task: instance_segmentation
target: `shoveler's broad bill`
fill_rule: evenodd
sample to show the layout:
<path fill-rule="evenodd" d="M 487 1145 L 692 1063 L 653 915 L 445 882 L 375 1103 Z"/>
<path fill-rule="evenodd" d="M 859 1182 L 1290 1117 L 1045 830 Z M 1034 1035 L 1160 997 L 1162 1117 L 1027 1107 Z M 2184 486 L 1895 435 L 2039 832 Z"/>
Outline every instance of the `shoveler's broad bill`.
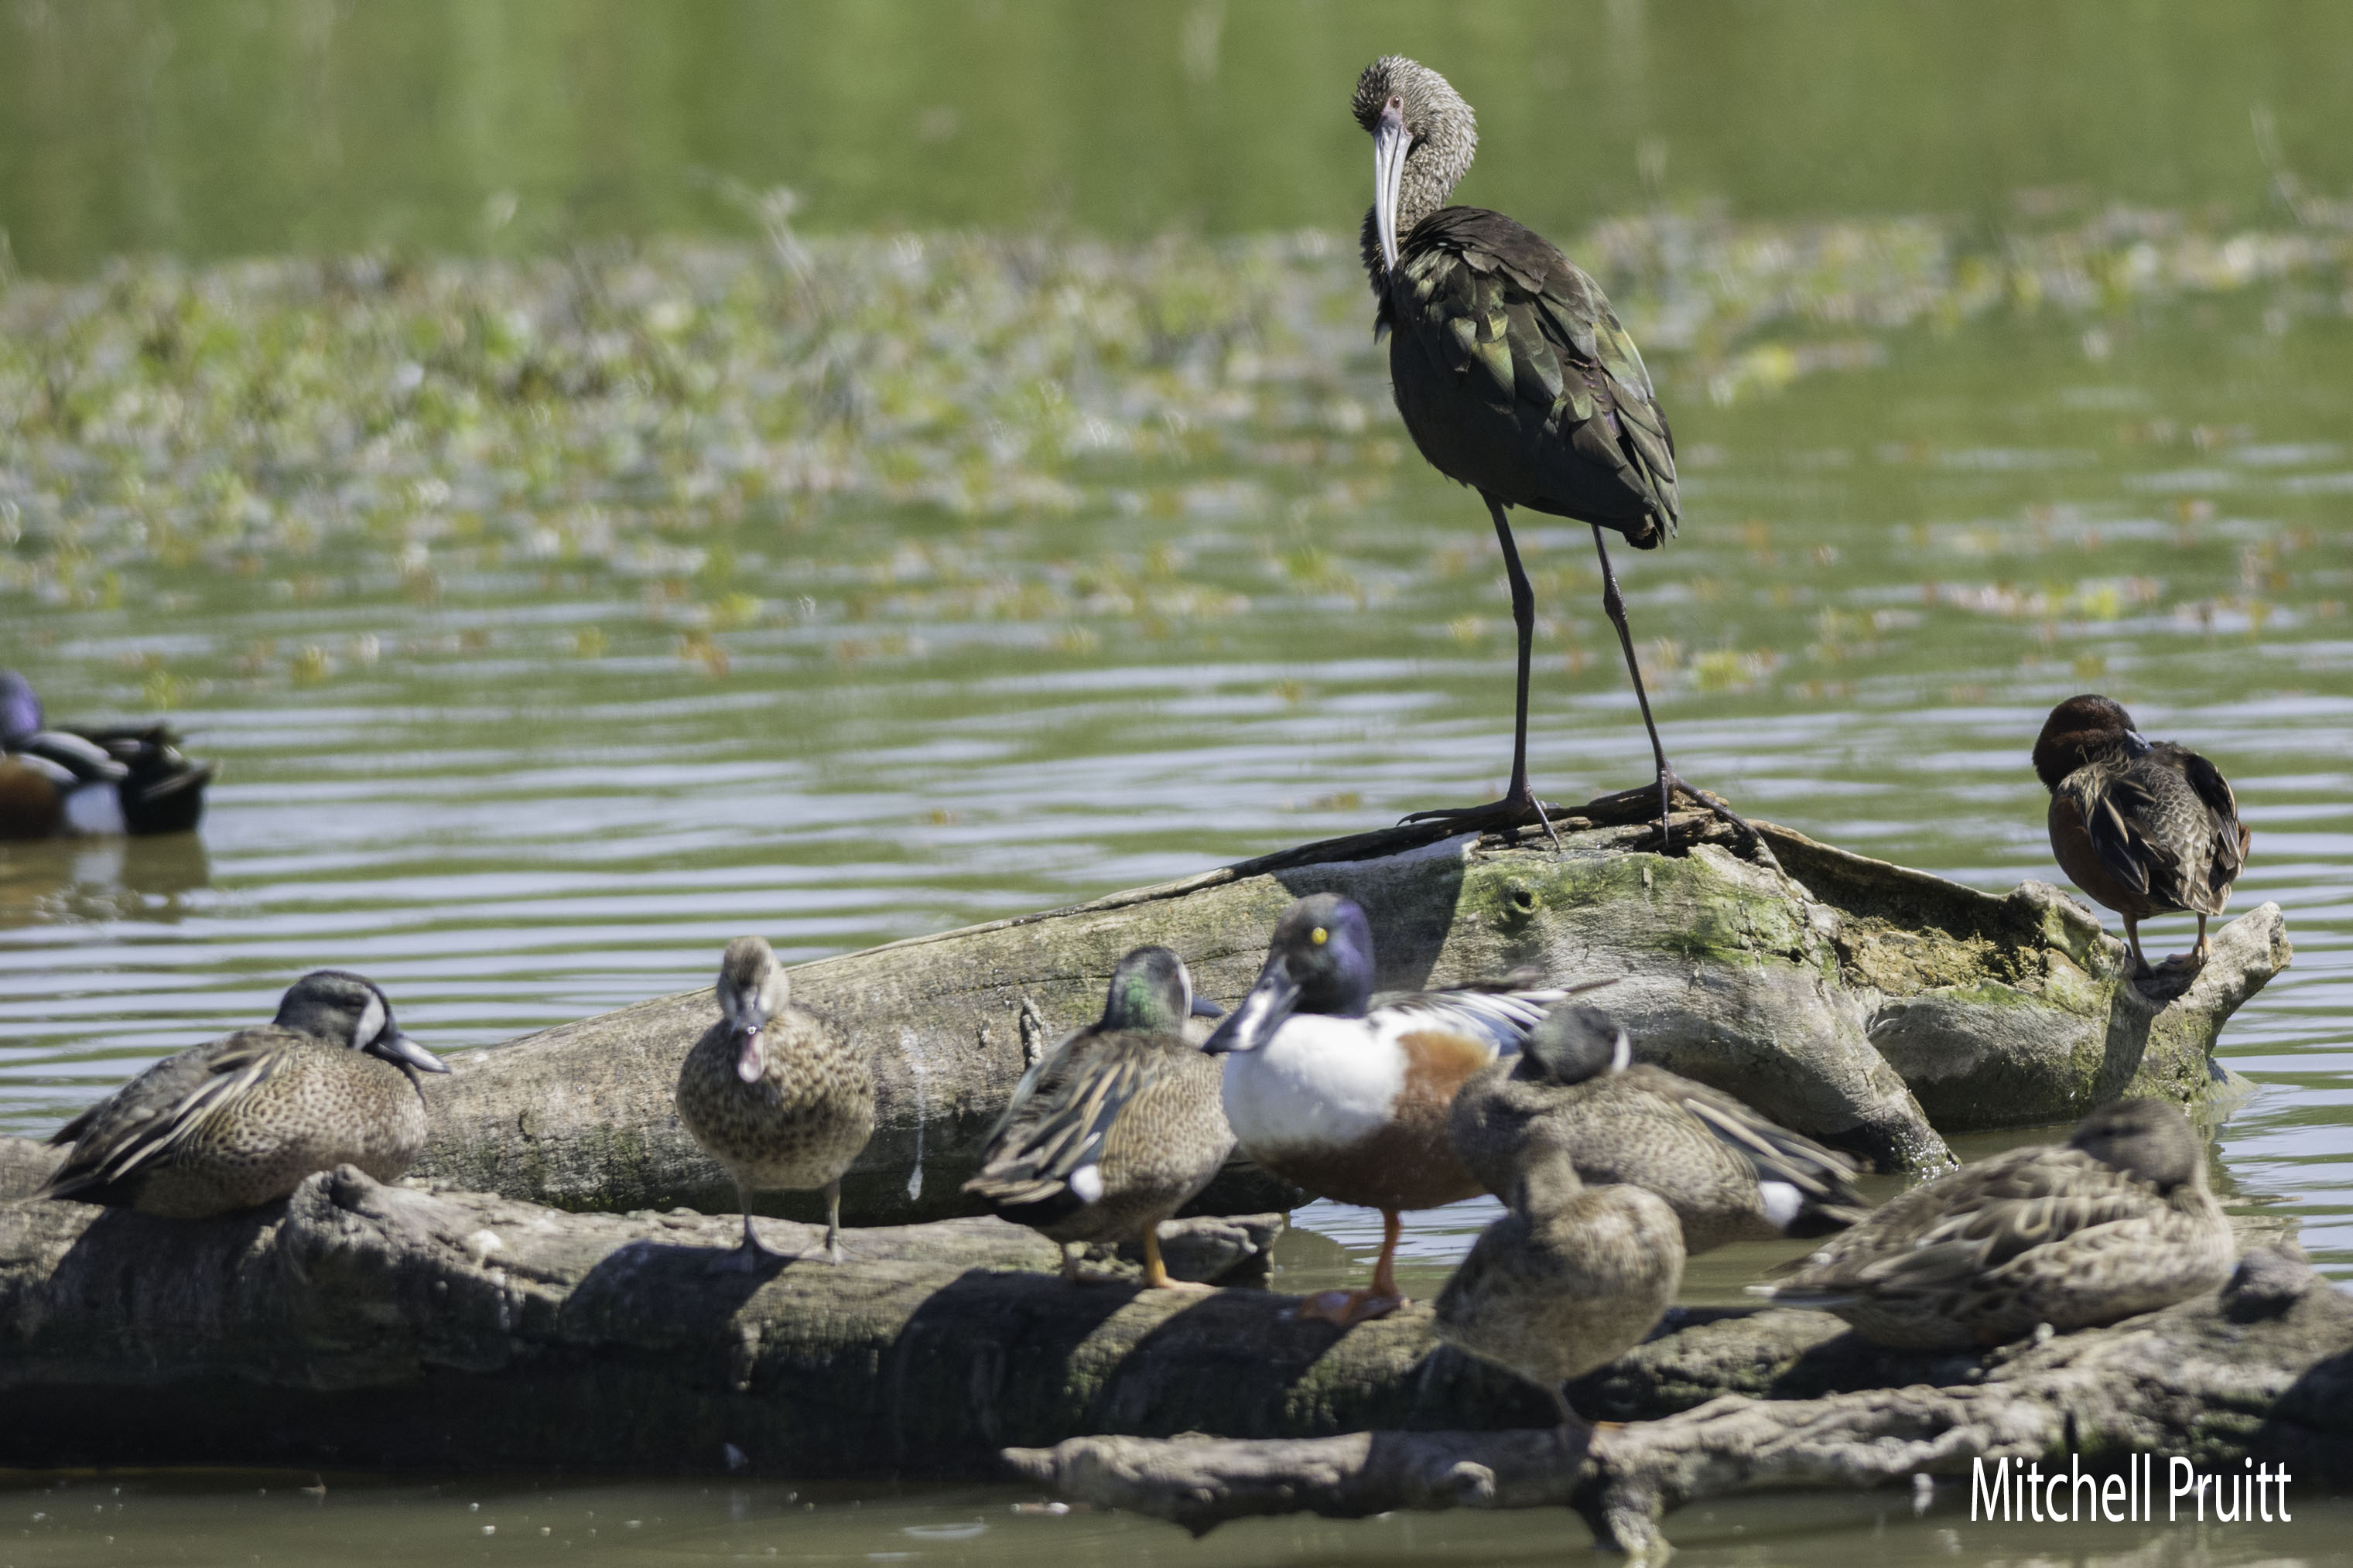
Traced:
<path fill-rule="evenodd" d="M 2175 743 L 2147 741 L 2121 704 L 2098 694 L 2081 694 L 2058 704 L 2048 717 L 2032 751 L 2033 768 L 2052 796 L 2046 821 L 2054 859 L 2081 890 L 2123 917 L 2136 973 L 2149 973 L 2137 931 L 2138 921 L 2158 915 L 2194 911 L 2199 932 L 2189 964 L 2201 968 L 2208 955 L 2207 920 L 2223 911 L 2250 847 L 2251 831 L 2239 820 L 2234 794 L 2220 771 L 2204 756 Z"/>
<path fill-rule="evenodd" d="M 1370 1288 L 1313 1297 L 1299 1313 L 1346 1324 L 1382 1315 L 1403 1304 L 1393 1273 L 1402 1212 L 1440 1206 L 1478 1194 L 1481 1184 L 1448 1145 L 1448 1109 L 1460 1085 L 1503 1055 L 1517 1051 L 1525 1034 L 1565 993 L 1525 973 L 1490 984 L 1402 995 L 1374 1003 L 1374 942 L 1364 910 L 1345 896 L 1326 893 L 1299 900 L 1279 919 L 1261 973 L 1249 994 L 1216 1029 L 1203 1049 L 1225 1057 L 1222 1104 L 1241 1149 L 1261 1166 L 1317 1195 L 1381 1211 L 1385 1235 Z"/>
<path fill-rule="evenodd" d="M 2047 1324 L 2059 1332 L 2109 1323 L 2218 1288 L 2231 1275 L 2237 1251 L 2229 1223 L 2207 1185 L 2203 1143 L 2181 1110 L 2158 1100 L 2126 1099 L 2098 1109 L 2082 1120 L 2066 1143 L 2017 1148 L 1930 1181 L 1890 1201 L 1809 1258 L 1785 1284 L 1751 1288 L 1782 1304 L 1831 1310 L 1873 1342 L 1899 1349 L 1961 1350 L 2007 1342 Z"/>
<path fill-rule="evenodd" d="M 75 729 L 47 726 L 43 706 L 30 683 L 18 672 L 0 669 L 0 840 L 42 838 L 58 836 L 150 835 L 191 830 L 201 821 L 205 789 L 216 771 L 212 763 L 191 761 L 178 751 L 175 733 L 166 725 L 148 724 Z"/>
<path fill-rule="evenodd" d="M 744 1232 L 739 1247 L 719 1257 L 720 1266 L 750 1271 L 784 1258 L 763 1246 L 756 1234 L 748 1203 L 755 1190 L 823 1191 L 828 1210 L 823 1256 L 837 1265 L 844 1257 L 839 1242 L 840 1179 L 870 1140 L 875 1126 L 875 1091 L 871 1068 L 834 1020 L 791 1002 L 789 978 L 764 938 L 736 938 L 724 952 L 715 992 L 722 1017 L 691 1047 L 681 1066 L 675 1093 L 676 1112 L 699 1146 L 725 1170 L 737 1187 Z"/>
<path fill-rule="evenodd" d="M 1514 507 L 1588 522 L 1600 563 L 1605 612 L 1615 627 L 1654 754 L 1662 847 L 1675 788 L 1747 831 L 1722 802 L 1684 784 L 1668 760 L 1657 732 L 1602 531 L 1614 531 L 1637 549 L 1655 549 L 1676 531 L 1680 512 L 1672 437 L 1641 355 L 1597 284 L 1546 238 L 1497 211 L 1448 205 L 1477 148 L 1473 111 L 1440 74 L 1402 56 L 1385 56 L 1362 72 L 1352 100 L 1353 115 L 1375 143 L 1375 201 L 1363 224 L 1362 258 L 1377 300 L 1376 335 L 1388 334 L 1393 399 L 1418 449 L 1436 469 L 1479 493 L 1489 511 L 1509 580 L 1518 647 L 1514 764 L 1504 798 L 1485 805 L 1409 816 L 1489 831 L 1550 820 L 1526 776 L 1526 731 L 1535 600 L 1505 512 Z"/>
<path fill-rule="evenodd" d="M 48 1141 L 72 1148 L 38 1195 L 122 1206 L 176 1218 L 204 1218 L 281 1199 L 313 1173 L 351 1163 L 382 1183 L 396 1180 L 414 1163 L 427 1135 L 427 1119 L 416 1072 L 446 1073 L 447 1066 L 401 1033 L 383 990 L 361 975 L 331 970 L 307 973 L 285 993 L 271 1024 L 241 1030 L 168 1058 L 67 1124 Z"/>
<path fill-rule="evenodd" d="M 1766 1118 L 1736 1098 L 1660 1068 L 1631 1062 L 1631 1041 L 1617 1021 L 1599 1007 L 1572 1000 L 1556 1006 L 1533 1031 L 1517 1057 L 1500 1060 L 1477 1073 L 1458 1093 L 1450 1117 L 1454 1150 L 1491 1193 L 1505 1197 L 1527 1163 L 1545 1151 L 1561 1151 L 1588 1184 L 1630 1184 L 1664 1198 L 1681 1221 L 1683 1250 L 1693 1255 L 1735 1241 L 1826 1235 L 1855 1222 L 1870 1206 L 1852 1184 L 1854 1162 Z"/>
<path fill-rule="evenodd" d="M 1236 1144 L 1221 1104 L 1222 1069 L 1182 1032 L 1187 1016 L 1220 1016 L 1223 1010 L 1194 995 L 1189 973 L 1176 953 L 1163 946 L 1146 946 L 1126 954 L 1113 972 L 1101 1020 L 1074 1032 L 1022 1076 L 989 1139 L 979 1173 L 963 1184 L 1005 1219 L 1029 1226 L 1063 1246 L 1063 1277 L 1083 1282 L 1073 1244 L 1142 1240 L 1147 1288 L 1199 1289 L 1167 1276 L 1156 1229 L 1214 1179 Z"/>

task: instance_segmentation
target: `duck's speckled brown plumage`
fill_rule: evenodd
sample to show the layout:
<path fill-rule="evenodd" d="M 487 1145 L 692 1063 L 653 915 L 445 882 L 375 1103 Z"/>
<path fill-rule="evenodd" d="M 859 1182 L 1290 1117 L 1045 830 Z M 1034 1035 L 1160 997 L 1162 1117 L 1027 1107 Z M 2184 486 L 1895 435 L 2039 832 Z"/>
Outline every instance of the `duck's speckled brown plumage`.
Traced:
<path fill-rule="evenodd" d="M 1497 1061 L 1471 1079 L 1453 1100 L 1449 1131 L 1455 1152 L 1487 1190 L 1502 1197 L 1538 1152 L 1563 1152 L 1587 1184 L 1630 1184 L 1665 1199 L 1681 1221 L 1684 1252 L 1694 1255 L 1735 1241 L 1827 1234 L 1852 1223 L 1868 1209 L 1851 1181 L 1854 1166 L 1845 1157 L 1774 1123 L 1733 1097 L 1656 1067 L 1624 1064 L 1624 1032 L 1599 1009 L 1571 1004 L 1557 1007 L 1533 1031 L 1520 1056 Z M 1787 1189 L 1774 1194 L 1788 1220 L 1776 1221 L 1765 1183 Z"/>
<path fill-rule="evenodd" d="M 2218 769 L 2204 756 L 2176 744 L 2145 741 L 2123 706 L 2096 694 L 2082 694 L 2053 708 L 2031 753 L 2038 776 L 2052 794 L 2046 822 L 2055 860 L 2081 889 L 2124 918 L 2136 964 L 2144 964 L 2137 928 L 2140 920 L 2189 911 L 2200 917 L 2196 958 L 2205 956 L 2205 919 L 2223 911 L 2250 846 L 2251 831 L 2239 820 L 2233 791 Z"/>
<path fill-rule="evenodd" d="M 2181 1112 L 2158 1101 L 2127 1100 L 2086 1116 L 2067 1144 L 2018 1148 L 1931 1181 L 1888 1203 L 1811 1256 L 1787 1283 L 1760 1291 L 1785 1304 L 1820 1307 L 1839 1314 L 1873 1342 L 1905 1349 L 1964 1349 L 2016 1340 L 2045 1323 L 2061 1331 L 2113 1322 L 2219 1287 L 2229 1276 L 2237 1253 L 2228 1222 L 2206 1184 L 2203 1146 Z"/>
<path fill-rule="evenodd" d="M 1145 1240 L 1149 1282 L 1165 1284 L 1165 1271 L 1157 1267 L 1156 1227 L 1208 1184 L 1236 1142 L 1222 1108 L 1222 1067 L 1181 1033 L 1193 1005 L 1189 978 L 1174 952 L 1154 946 L 1127 954 L 1113 975 L 1103 1019 L 1071 1035 L 1021 1080 L 990 1140 L 979 1173 L 964 1184 L 1001 1216 L 1065 1244 Z"/>
<path fill-rule="evenodd" d="M 730 945 L 723 963 L 720 985 L 723 1017 L 698 1040 L 682 1063 L 675 1094 L 676 1111 L 697 1144 L 726 1170 L 745 1199 L 745 1251 L 755 1259 L 759 1249 L 748 1212 L 749 1192 L 824 1189 L 838 1210 L 838 1182 L 871 1138 L 875 1125 L 875 1095 L 871 1069 L 833 1020 L 790 1003 L 788 985 L 765 941 L 745 937 Z M 745 1050 L 737 1008 L 761 999 L 758 1077 L 747 1082 L 737 1070 Z M 828 1225 L 828 1251 L 835 1253 L 837 1221 Z"/>
<path fill-rule="evenodd" d="M 240 1031 L 174 1056 L 143 1072 L 111 1097 L 69 1121 L 49 1142 L 74 1145 L 40 1195 L 120 1205 L 176 1218 L 204 1218 L 281 1199 L 311 1173 L 352 1163 L 380 1182 L 395 1181 L 414 1163 L 429 1130 L 421 1093 L 408 1068 L 353 1046 L 348 1023 L 337 1036 L 285 1025 L 299 992 L 323 981 L 374 989 L 358 977 L 322 971 L 291 990 L 279 1023 Z M 387 1008 L 378 1016 L 384 1035 L 406 1047 Z M 364 1001 L 347 1015 L 356 1020 Z"/>
<path fill-rule="evenodd" d="M 1559 1385 L 1608 1363 L 1643 1339 L 1659 1321 L 1679 1286 L 1684 1258 L 1680 1225 L 1664 1201 L 1642 1188 L 1623 1184 L 1584 1186 L 1564 1152 L 1540 1153 L 1517 1182 L 1509 1213 L 1488 1226 L 1441 1292 L 1435 1305 L 1435 1331 L 1440 1339 L 1518 1373 L 1553 1394 L 1566 1423 L 1577 1420 Z"/>

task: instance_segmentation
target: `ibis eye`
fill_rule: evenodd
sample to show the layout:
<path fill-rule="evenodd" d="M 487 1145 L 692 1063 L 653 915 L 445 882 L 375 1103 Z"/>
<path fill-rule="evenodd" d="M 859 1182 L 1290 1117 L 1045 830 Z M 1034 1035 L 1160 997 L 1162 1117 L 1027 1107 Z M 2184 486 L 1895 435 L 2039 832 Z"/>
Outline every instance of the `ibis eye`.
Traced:
<path fill-rule="evenodd" d="M 1326 929 L 1322 927 L 1317 927 L 1311 931 L 1311 942 L 1316 945 L 1324 945 L 1328 939 L 1328 932 Z"/>

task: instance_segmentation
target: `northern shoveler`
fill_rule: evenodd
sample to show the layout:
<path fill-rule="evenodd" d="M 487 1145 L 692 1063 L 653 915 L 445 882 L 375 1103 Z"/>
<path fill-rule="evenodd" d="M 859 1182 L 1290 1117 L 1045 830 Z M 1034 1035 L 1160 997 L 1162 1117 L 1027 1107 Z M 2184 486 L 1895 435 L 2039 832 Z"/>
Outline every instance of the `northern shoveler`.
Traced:
<path fill-rule="evenodd" d="M 1226 1056 L 1222 1104 L 1241 1148 L 1256 1163 L 1315 1194 L 1381 1211 L 1385 1236 L 1370 1288 L 1313 1298 L 1299 1312 L 1348 1324 L 1393 1310 L 1403 1302 L 1392 1273 L 1402 1211 L 1439 1206 L 1477 1194 L 1482 1186 L 1448 1145 L 1447 1113 L 1456 1089 L 1471 1076 L 1510 1051 L 1563 993 L 1527 977 L 1373 1001 L 1374 956 L 1369 923 L 1357 904 L 1337 894 L 1317 894 L 1293 903 L 1276 924 L 1264 965 L 1249 995 L 1213 1033 L 1204 1050 Z"/>
<path fill-rule="evenodd" d="M 1752 1288 L 1782 1304 L 1832 1310 L 1873 1342 L 1902 1349 L 1959 1350 L 2006 1342 L 2046 1324 L 2060 1331 L 2105 1324 L 2217 1288 L 2229 1277 L 2237 1253 L 2229 1223 L 2207 1185 L 2203 1145 L 2182 1112 L 2156 1100 L 2125 1100 L 2084 1117 L 2064 1145 L 2028 1145 L 1961 1168 L 1893 1199 L 1809 1258 L 1785 1284 Z"/>
<path fill-rule="evenodd" d="M 1854 1223 L 1869 1207 L 1851 1182 L 1855 1167 L 1846 1157 L 1776 1124 L 1735 1098 L 1654 1066 L 1631 1066 L 1630 1037 L 1605 1011 L 1584 1004 L 1564 1003 L 1532 1031 L 1518 1057 L 1494 1062 L 1467 1081 L 1453 1101 L 1450 1130 L 1454 1150 L 1487 1189 L 1502 1197 L 1535 1150 L 1563 1150 L 1588 1184 L 1632 1184 L 1664 1198 L 1681 1220 L 1683 1251 L 1694 1255 L 1733 1241 L 1827 1234 Z"/>
<path fill-rule="evenodd" d="M 42 705 L 26 679 L 17 672 L 0 670 L 0 839 L 44 838 L 59 835 L 155 834 L 191 830 L 201 821 L 205 788 L 216 772 L 213 763 L 190 761 L 178 751 L 176 737 L 166 725 L 134 725 L 76 730 L 47 728 Z"/>
<path fill-rule="evenodd" d="M 414 1162 L 427 1134 L 427 1116 L 415 1072 L 447 1072 L 447 1066 L 401 1034 L 382 989 L 358 974 L 318 970 L 286 991 L 273 1021 L 179 1053 L 147 1069 L 106 1100 L 76 1117 L 48 1141 L 73 1148 L 39 1195 L 123 1206 L 173 1217 L 203 1218 L 283 1198 L 311 1173 L 352 1163 L 379 1181 L 395 1181 Z"/>
<path fill-rule="evenodd" d="M 2083 694 L 2059 704 L 2049 715 L 2032 751 L 2032 766 L 2051 795 L 2047 830 L 2057 864 L 2082 890 L 2122 917 L 2136 970 L 2148 972 L 2137 931 L 2139 921 L 2163 914 L 2195 912 L 2200 925 L 2190 963 L 2201 966 L 2208 955 L 2207 920 L 2221 912 L 2245 861 L 2252 833 L 2239 819 L 2233 792 L 2218 769 L 2204 756 L 2174 743 L 2145 740 L 2122 705 L 2097 694 Z"/>
<path fill-rule="evenodd" d="M 1566 1428 L 1585 1426 L 1561 1384 L 1610 1362 L 1646 1337 L 1670 1306 L 1681 1279 L 1685 1253 L 1676 1215 L 1660 1196 L 1631 1184 L 1586 1185 L 1565 1150 L 1538 1150 L 1512 1184 L 1509 1212 L 1485 1228 L 1434 1305 L 1437 1337 L 1519 1374 L 1552 1395 Z"/>
<path fill-rule="evenodd" d="M 1187 1016 L 1218 1016 L 1223 1010 L 1194 997 L 1188 972 L 1176 953 L 1150 945 L 1130 952 L 1115 966 L 1100 1021 L 1072 1033 L 1024 1075 L 989 1140 L 979 1173 L 963 1184 L 1006 1219 L 1029 1226 L 1063 1246 L 1063 1274 L 1074 1283 L 1084 1279 L 1071 1244 L 1142 1239 L 1147 1288 L 1184 1286 L 1168 1277 L 1158 1247 L 1157 1228 L 1214 1178 L 1236 1144 L 1221 1104 L 1222 1067 L 1181 1032 Z"/>
<path fill-rule="evenodd" d="M 824 1256 L 836 1264 L 843 1259 L 839 1239 L 840 1178 L 871 1137 L 875 1125 L 875 1090 L 871 1069 L 832 1020 L 790 1003 L 789 979 L 764 938 L 741 936 L 727 947 L 715 989 L 722 1017 L 687 1053 L 675 1090 L 675 1108 L 688 1132 L 734 1180 L 743 1215 L 743 1242 L 721 1259 L 721 1266 L 751 1270 L 779 1256 L 759 1243 L 749 1207 L 751 1192 L 822 1189 L 828 1207 Z"/>

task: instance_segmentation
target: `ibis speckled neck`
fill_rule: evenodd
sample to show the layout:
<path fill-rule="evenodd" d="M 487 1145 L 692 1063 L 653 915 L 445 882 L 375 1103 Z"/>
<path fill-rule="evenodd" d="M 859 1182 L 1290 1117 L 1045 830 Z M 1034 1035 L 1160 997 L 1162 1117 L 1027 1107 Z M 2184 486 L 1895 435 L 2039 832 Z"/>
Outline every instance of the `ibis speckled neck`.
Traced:
<path fill-rule="evenodd" d="M 1394 101 L 1409 140 L 1397 182 L 1392 242 L 1400 244 L 1418 224 L 1447 205 L 1453 190 L 1471 166 L 1477 142 L 1475 118 L 1471 108 L 1440 74 L 1403 56 L 1387 56 L 1377 60 L 1359 76 L 1351 110 L 1366 133 L 1377 136 L 1384 113 Z M 1364 262 L 1377 293 L 1386 288 L 1387 271 L 1377 203 L 1363 225 Z"/>

